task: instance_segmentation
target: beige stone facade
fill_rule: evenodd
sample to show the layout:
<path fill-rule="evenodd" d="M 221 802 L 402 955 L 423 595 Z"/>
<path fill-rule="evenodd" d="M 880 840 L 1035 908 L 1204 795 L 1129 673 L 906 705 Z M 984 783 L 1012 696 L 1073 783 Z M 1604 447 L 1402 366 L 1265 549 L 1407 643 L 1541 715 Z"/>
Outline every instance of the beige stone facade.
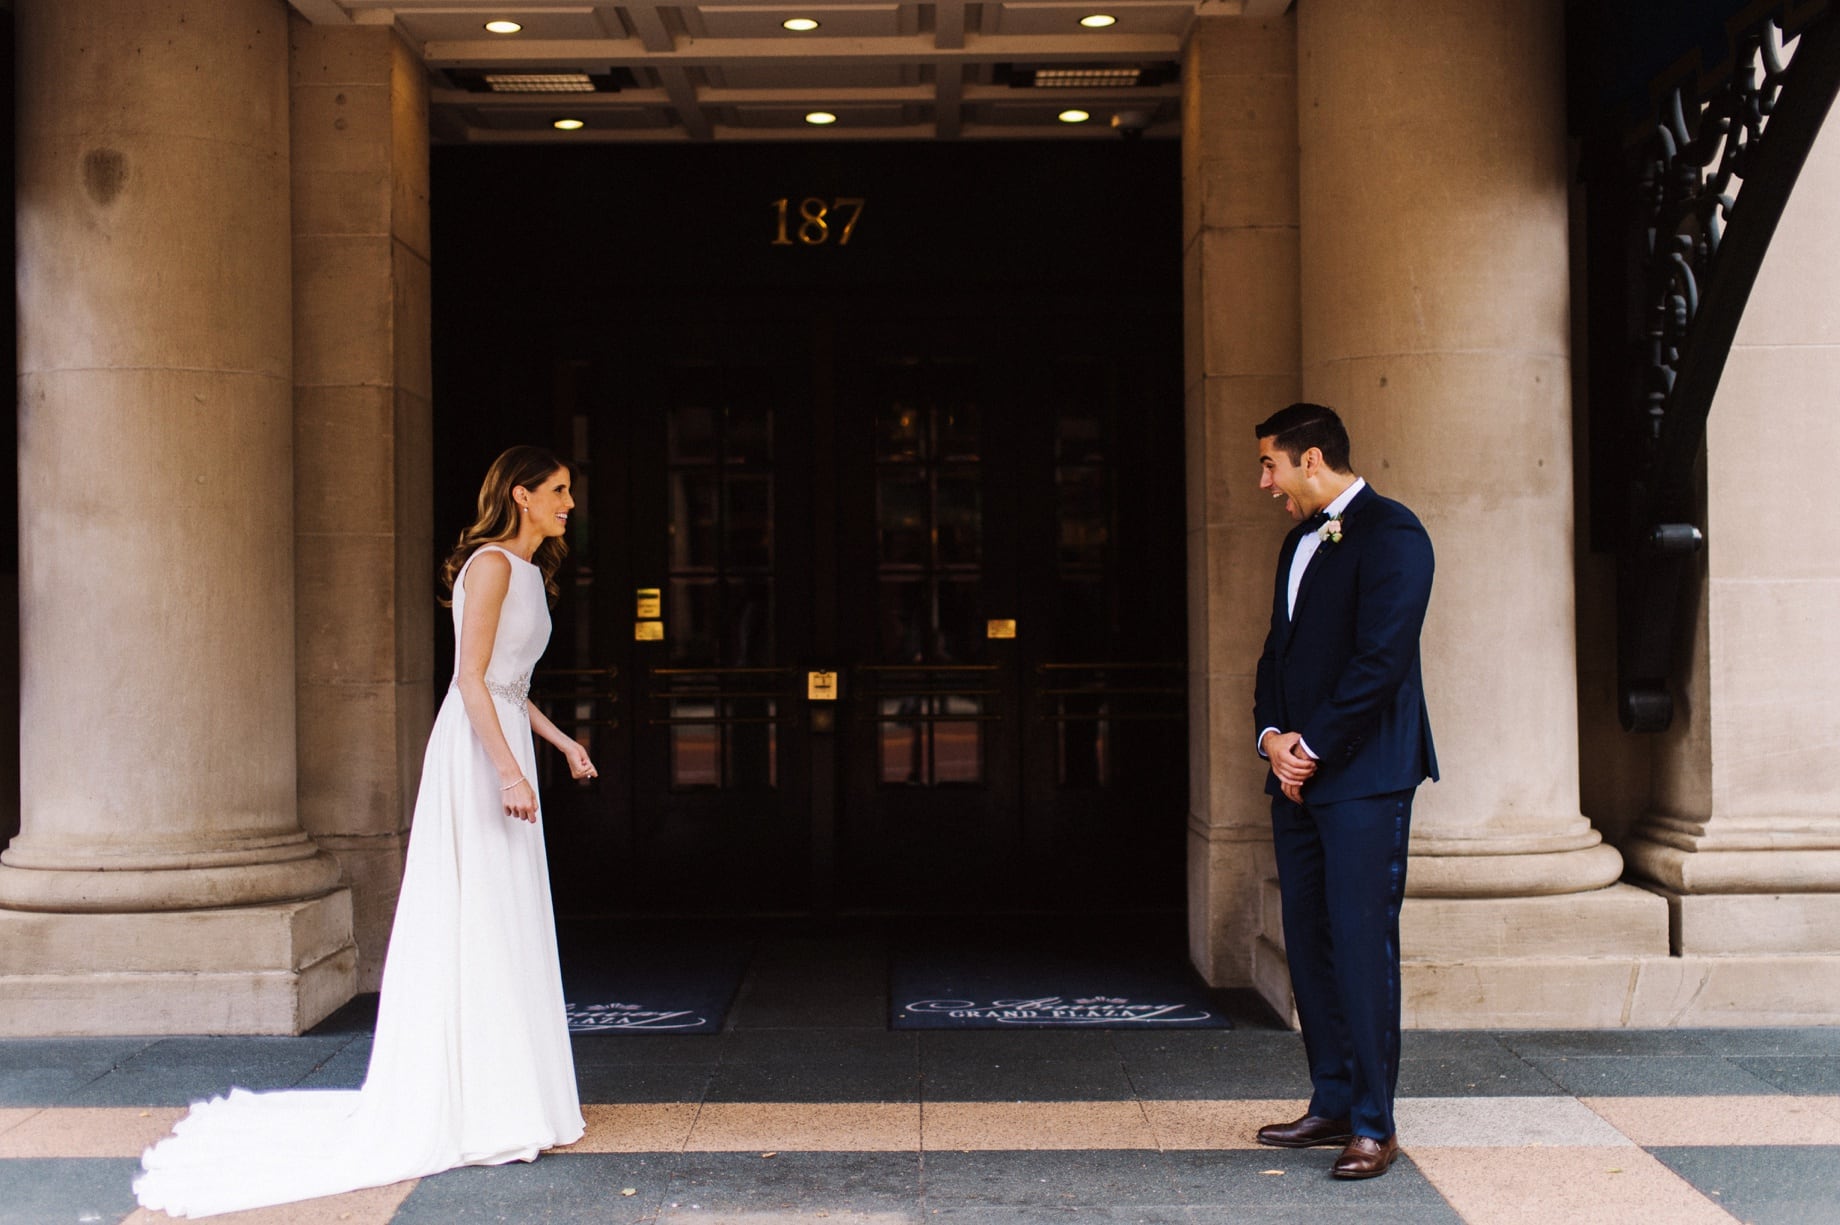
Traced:
<path fill-rule="evenodd" d="M 1275 873 L 1260 761 L 1250 750 L 1254 730 L 1249 727 L 1254 670 L 1269 621 L 1269 580 L 1282 536 L 1248 455 L 1255 423 L 1301 395 L 1295 26 L 1291 19 L 1201 21 L 1189 43 L 1184 82 L 1184 249 L 1190 632 L 1190 955 L 1212 982 L 1250 984 L 1264 921 L 1259 905 L 1260 883 Z"/>
<path fill-rule="evenodd" d="M 361 991 L 379 984 L 427 730 L 433 718 L 432 488 L 427 84 L 418 59 L 389 28 L 316 27 L 295 15 L 290 28 L 290 92 L 294 301 L 294 433 L 299 818 L 309 834 L 338 859 L 353 889 Z"/>
<path fill-rule="evenodd" d="M 1840 670 L 1829 640 L 1840 608 L 1840 559 L 1817 542 L 1829 500 L 1821 482 L 1768 478 L 1758 467 L 1770 455 L 1825 455 L 1840 437 L 1832 406 L 1840 380 L 1840 244 L 1833 201 L 1840 198 L 1840 126 L 1830 117 L 1798 179 L 1746 310 L 1713 406 L 1705 455 L 1705 508 L 1708 542 L 1695 608 L 1685 708 L 1655 750 L 1652 794 L 1627 848 L 1633 874 L 1668 901 L 1678 958 L 1722 1010 L 1758 1009 L 1760 1001 L 1739 996 L 1742 986 L 1766 980 L 1780 1017 L 1833 1017 L 1840 1009 L 1840 769 L 1830 749 Z"/>
<path fill-rule="evenodd" d="M 313 1023 L 356 985 L 351 900 L 337 861 L 307 836 L 298 820 L 294 644 L 293 369 L 286 13 L 267 0 L 238 0 L 202 10 L 176 3 L 30 5 L 18 12 L 18 239 L 20 472 L 21 826 L 0 864 L 0 1032 L 289 1032 Z"/>
<path fill-rule="evenodd" d="M 124 26 L 119 5 L 27 6 L 20 14 L 22 93 L 33 97 L 20 119 L 22 346 L 20 408 L 27 550 L 23 632 L 24 826 L 0 866 L 0 980 L 7 988 L 0 1033 L 76 1030 L 296 1032 L 379 979 L 432 698 L 429 286 L 426 81 L 418 60 L 389 28 L 320 29 L 266 0 L 188 18 L 182 6 L 134 6 L 142 27 Z M 154 104 L 125 122 L 100 93 L 71 100 L 48 83 L 122 71 Z M 75 481 L 108 491 L 73 525 L 57 491 Z M 209 88 L 193 81 L 193 62 L 222 62 Z"/>
<path fill-rule="evenodd" d="M 1833 453 L 1840 368 L 1840 120 L 1829 120 L 1765 264 L 1713 410 L 1706 452 L 1706 555 L 1685 697 L 1674 730 L 1657 743 L 1624 738 L 1606 718 L 1612 605 L 1603 568 L 1580 543 L 1576 255 L 1560 0 L 1494 7 L 1481 20 L 1468 0 L 1303 0 L 1193 18 L 1181 44 L 1190 659 L 1189 932 L 1193 961 L 1216 986 L 1255 987 L 1282 1013 L 1290 1008 L 1266 808 L 1248 713 L 1283 519 L 1257 488 L 1251 425 L 1292 399 L 1333 403 L 1352 423 L 1357 470 L 1420 512 L 1439 550 L 1425 674 L 1445 780 L 1419 794 L 1403 925 L 1407 1024 L 1420 1027 L 1840 1023 L 1840 774 L 1829 746 L 1840 668 L 1824 641 L 1840 610 L 1840 555 L 1823 543 L 1824 487 L 1788 475 L 1793 456 Z M 437 683 L 433 674 L 431 268 L 426 47 L 327 3 L 26 0 L 19 4 L 20 831 L 0 857 L 0 1033 L 297 1032 L 378 980 Z"/>

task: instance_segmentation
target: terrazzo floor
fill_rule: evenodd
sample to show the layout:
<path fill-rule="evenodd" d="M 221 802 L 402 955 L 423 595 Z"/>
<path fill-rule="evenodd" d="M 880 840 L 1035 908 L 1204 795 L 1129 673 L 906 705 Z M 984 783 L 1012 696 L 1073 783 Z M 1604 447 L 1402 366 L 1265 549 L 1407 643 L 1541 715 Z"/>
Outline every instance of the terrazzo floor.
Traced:
<path fill-rule="evenodd" d="M 1337 1149 L 1271 1150 L 1252 1143 L 1256 1126 L 1299 1114 L 1306 1089 L 1301 1043 L 1246 996 L 1234 999 L 1234 1030 L 891 1032 L 874 942 L 791 936 L 763 946 L 721 1033 L 695 1036 L 635 1033 L 576 1035 L 574 1044 L 588 1135 L 530 1165 L 454 1171 L 420 1181 L 213 1220 L 268 1225 L 494 1222 L 622 1222 L 699 1225 L 1136 1222 L 1566 1223 L 1840 1222 L 1840 1029 L 1410 1032 L 1404 1038 L 1398 1113 L 1403 1156 L 1383 1179 L 1345 1184 L 1327 1174 Z M 360 1006 L 304 1037 L 28 1039 L 0 1040 L 0 1225 L 169 1220 L 134 1207 L 129 1183 L 141 1149 L 164 1134 L 190 1101 L 226 1088 L 357 1087 L 368 1059 L 369 1027 Z"/>

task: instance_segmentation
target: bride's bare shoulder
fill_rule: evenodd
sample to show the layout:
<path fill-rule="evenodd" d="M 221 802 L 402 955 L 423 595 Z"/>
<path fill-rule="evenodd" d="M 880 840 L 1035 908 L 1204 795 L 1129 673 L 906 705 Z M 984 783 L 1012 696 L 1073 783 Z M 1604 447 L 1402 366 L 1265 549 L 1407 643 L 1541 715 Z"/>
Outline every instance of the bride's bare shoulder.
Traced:
<path fill-rule="evenodd" d="M 466 561 L 463 585 L 468 596 L 496 591 L 502 594 L 508 588 L 512 570 L 510 559 L 502 549 L 495 546 L 483 545 Z"/>

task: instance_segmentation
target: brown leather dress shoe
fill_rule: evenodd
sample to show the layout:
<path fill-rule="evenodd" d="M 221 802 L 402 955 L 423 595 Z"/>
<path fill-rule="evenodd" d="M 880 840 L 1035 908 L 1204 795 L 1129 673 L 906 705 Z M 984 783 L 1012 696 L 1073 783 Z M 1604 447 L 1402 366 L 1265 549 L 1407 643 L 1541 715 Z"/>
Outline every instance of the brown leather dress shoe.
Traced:
<path fill-rule="evenodd" d="M 1376 1177 L 1385 1173 L 1399 1152 L 1395 1135 L 1379 1140 L 1363 1136 L 1357 1136 L 1350 1140 L 1332 1168 L 1333 1177 L 1344 1179 L 1362 1179 Z"/>
<path fill-rule="evenodd" d="M 1352 1125 L 1348 1119 L 1328 1119 L 1308 1114 L 1292 1122 L 1268 1125 L 1260 1128 L 1256 1137 L 1259 1144 L 1275 1147 L 1300 1148 L 1346 1143 L 1353 1138 Z"/>

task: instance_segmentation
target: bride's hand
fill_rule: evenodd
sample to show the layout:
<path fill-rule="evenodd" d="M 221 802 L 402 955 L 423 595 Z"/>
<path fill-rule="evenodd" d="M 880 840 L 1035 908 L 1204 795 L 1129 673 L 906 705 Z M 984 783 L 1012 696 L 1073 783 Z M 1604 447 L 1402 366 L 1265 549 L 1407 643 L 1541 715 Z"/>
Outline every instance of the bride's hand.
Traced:
<path fill-rule="evenodd" d="M 506 815 L 527 822 L 535 823 L 537 812 L 537 804 L 534 790 L 527 780 L 520 779 L 517 784 L 507 790 L 500 792 Z"/>
<path fill-rule="evenodd" d="M 570 768 L 572 779 L 590 779 L 598 777 L 598 771 L 590 760 L 586 750 L 580 743 L 571 741 L 569 745 L 562 750 Z"/>

